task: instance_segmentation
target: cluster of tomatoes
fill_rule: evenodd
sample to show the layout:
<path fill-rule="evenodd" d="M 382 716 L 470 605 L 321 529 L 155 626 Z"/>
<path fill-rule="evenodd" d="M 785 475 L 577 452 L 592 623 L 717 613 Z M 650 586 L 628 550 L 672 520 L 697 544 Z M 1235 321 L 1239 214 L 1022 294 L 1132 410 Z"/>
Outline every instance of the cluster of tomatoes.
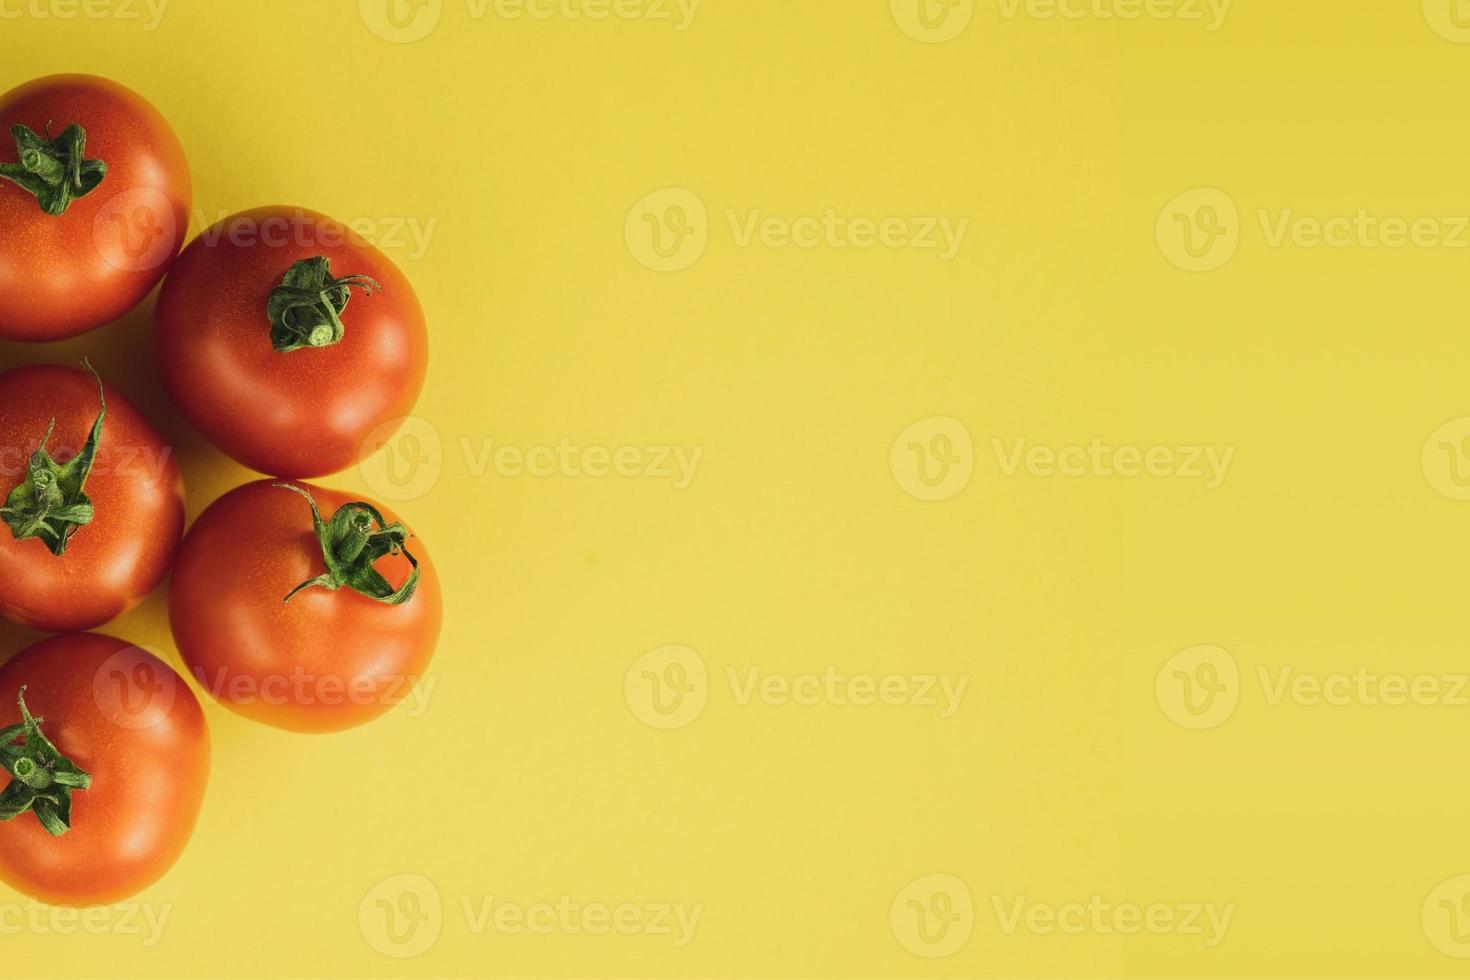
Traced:
<path fill-rule="evenodd" d="M 75 336 L 121 318 L 163 280 L 155 315 L 155 352 L 167 390 L 183 416 L 225 454 L 270 477 L 236 488 L 211 504 L 184 536 L 184 487 L 170 448 L 156 429 L 90 366 L 27 366 L 0 375 L 0 617 L 56 635 L 26 648 L 0 670 L 0 879 L 42 901 L 81 905 L 118 901 L 153 883 L 177 860 L 193 831 L 209 770 L 209 735 L 192 687 L 162 659 L 121 639 L 90 632 L 136 605 L 171 573 L 168 614 L 179 653 L 200 687 L 233 711 L 281 728 L 311 732 L 341 730 L 375 717 L 403 698 L 428 665 L 440 630 L 440 585 L 421 544 L 394 515 L 377 504 L 299 481 L 339 472 L 365 457 L 412 407 L 425 377 L 427 338 L 423 314 L 407 280 L 384 255 L 338 222 L 304 209 L 266 208 L 240 213 L 203 232 L 180 254 L 191 206 L 191 179 L 182 145 L 161 115 L 138 95 L 106 79 L 68 74 L 34 80 L 0 97 L 0 121 L 15 147 L 0 132 L 0 339 L 43 342 Z"/>

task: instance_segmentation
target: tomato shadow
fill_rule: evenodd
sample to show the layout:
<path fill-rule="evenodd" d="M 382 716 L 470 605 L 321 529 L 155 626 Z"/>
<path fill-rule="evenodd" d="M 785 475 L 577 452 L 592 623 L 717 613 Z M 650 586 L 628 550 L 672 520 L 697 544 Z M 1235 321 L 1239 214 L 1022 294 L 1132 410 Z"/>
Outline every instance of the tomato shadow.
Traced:
<path fill-rule="evenodd" d="M 47 636 L 46 634 L 17 625 L 4 620 L 0 620 L 0 665 L 4 664 L 25 648 Z"/>

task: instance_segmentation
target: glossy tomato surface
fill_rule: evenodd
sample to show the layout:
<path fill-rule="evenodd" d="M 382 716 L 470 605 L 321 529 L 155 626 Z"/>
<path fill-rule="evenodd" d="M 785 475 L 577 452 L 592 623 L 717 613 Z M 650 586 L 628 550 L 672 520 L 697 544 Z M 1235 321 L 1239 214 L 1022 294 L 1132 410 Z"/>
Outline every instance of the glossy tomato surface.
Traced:
<path fill-rule="evenodd" d="M 417 592 L 403 605 L 388 606 L 344 587 L 335 591 L 313 586 L 283 601 L 293 587 L 326 571 L 307 500 L 264 479 L 233 489 L 206 509 L 185 537 L 171 580 L 169 610 L 174 637 L 189 670 L 207 692 L 238 713 L 281 728 L 305 732 L 337 731 L 367 722 L 406 698 L 431 659 L 441 626 L 442 602 L 439 580 L 421 539 L 409 538 L 407 544 L 422 570 Z M 311 492 L 325 521 L 343 504 L 360 498 L 304 484 Z M 402 555 L 387 555 L 373 566 L 396 587 L 409 577 L 411 566 Z M 375 504 L 389 523 L 398 518 Z"/>
<path fill-rule="evenodd" d="M 415 403 L 427 369 L 427 334 L 423 313 L 408 280 L 384 254 L 338 222 L 305 208 L 261 208 L 228 217 L 189 243 L 167 277 L 155 315 L 155 345 L 168 390 L 185 416 L 213 443 L 236 460 L 260 472 L 281 477 L 306 478 L 338 472 L 377 450 Z M 327 257 L 333 277 L 366 276 L 382 286 L 370 295 L 355 289 L 340 317 L 346 332 L 334 345 L 281 352 L 272 347 L 267 305 L 271 294 L 296 261 Z"/>
<path fill-rule="evenodd" d="M 18 124 L 54 137 L 74 123 L 86 130 L 85 158 L 106 162 L 107 172 L 95 190 L 72 201 L 62 215 L 47 215 L 31 192 L 0 178 L 0 338 L 28 341 L 52 341 L 80 334 L 118 319 L 144 299 L 179 251 L 187 229 L 192 187 L 184 149 L 163 117 L 137 94 L 109 80 L 89 75 L 57 75 L 34 80 L 0 96 L 0 163 L 17 163 L 18 151 L 10 130 Z"/>
<path fill-rule="evenodd" d="M 34 629 L 57 632 L 86 630 L 102 625 L 138 604 L 165 577 L 179 544 L 184 524 L 184 488 L 172 451 L 152 425 L 115 389 L 105 384 L 106 414 L 94 466 L 84 489 L 95 507 L 92 521 L 77 528 L 62 556 L 53 555 L 40 538 L 17 540 L 7 525 L 0 526 L 0 616 Z M 99 411 L 97 380 L 82 370 L 38 364 L 0 373 L 0 498 L 27 479 L 27 463 L 54 417 L 56 425 L 47 448 L 58 463 L 77 454 L 85 443 Z"/>
<path fill-rule="evenodd" d="M 210 764 L 210 740 L 201 707 L 185 681 L 164 662 L 122 640 L 95 634 L 68 634 L 50 638 L 25 649 L 0 668 L 0 728 L 19 723 L 18 692 L 24 684 L 26 704 L 44 734 L 69 761 L 93 777 L 89 789 L 73 791 L 70 831 L 52 837 L 31 812 L 0 823 L 0 880 L 27 895 L 52 904 L 91 905 L 122 901 L 154 883 L 175 863 L 192 835 L 205 790 Z"/>

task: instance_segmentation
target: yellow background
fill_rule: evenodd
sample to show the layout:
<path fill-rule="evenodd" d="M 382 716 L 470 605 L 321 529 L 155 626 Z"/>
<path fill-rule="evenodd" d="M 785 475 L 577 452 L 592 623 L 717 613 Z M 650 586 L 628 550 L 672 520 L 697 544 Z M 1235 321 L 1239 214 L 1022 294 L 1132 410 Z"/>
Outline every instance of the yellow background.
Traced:
<path fill-rule="evenodd" d="M 350 221 L 434 223 L 426 249 L 384 243 L 416 287 L 431 322 L 432 362 L 415 424 L 440 438 L 423 495 L 393 502 L 437 560 L 449 607 L 427 710 L 316 739 L 270 730 L 210 705 L 215 770 L 194 842 L 174 870 L 138 901 L 172 911 L 162 938 L 8 933 L 0 941 L 6 974 L 25 976 L 1450 977 L 1470 970 L 1436 928 L 1439 884 L 1470 871 L 1465 756 L 1467 705 L 1271 704 L 1259 673 L 1453 675 L 1470 670 L 1464 637 L 1466 507 L 1420 454 L 1440 424 L 1470 414 L 1463 247 L 1272 246 L 1258 215 L 1470 215 L 1464 99 L 1470 47 L 1444 37 L 1448 3 L 1236 0 L 1218 31 L 1186 18 L 1047 18 L 984 0 L 956 38 L 925 44 L 902 31 L 887 0 L 704 0 L 687 31 L 653 19 L 513 19 L 450 0 L 421 40 L 379 37 L 355 0 L 172 0 L 154 31 L 122 16 L 58 18 L 65 0 L 4 0 L 2 89 L 58 70 L 103 73 L 143 93 L 170 119 L 190 155 L 200 215 L 295 203 Z M 149 302 L 122 322 L 71 343 L 0 348 L 0 364 L 92 359 L 176 442 L 192 513 L 250 475 L 214 452 L 170 412 L 147 350 Z M 678 949 L 670 936 L 473 933 L 461 905 L 495 900 L 702 904 L 695 940 Z M 952 262 L 924 249 L 741 246 L 726 214 L 819 215 L 970 218 Z M 820 673 L 830 666 L 848 675 L 966 674 L 961 707 L 740 704 L 726 672 Z M 1233 447 L 1228 478 L 1006 475 L 991 440 L 1059 448 L 1098 438 L 1109 445 Z M 1089 902 L 1234 905 L 1225 937 L 1004 932 L 993 904 Z M 702 447 L 695 479 L 505 475 L 476 461 L 493 444 Z M 657 730 L 630 709 L 624 676 L 646 651 L 687 645 L 707 667 L 704 711 L 684 728 Z M 691 190 L 708 212 L 706 251 L 684 271 L 652 272 L 624 233 L 635 203 L 669 187 Z M 954 875 L 969 893 L 974 932 L 947 958 L 915 956 L 890 921 L 890 906 L 912 880 Z M 1238 209 L 1236 254 L 1213 272 L 1183 272 L 1157 226 L 1166 203 L 1195 188 L 1220 188 Z M 1210 643 L 1239 666 L 1234 713 L 1204 731 L 1175 724 L 1155 678 L 1174 654 Z M 973 479 L 947 500 L 921 501 L 889 450 L 909 425 L 942 415 L 971 436 Z M 372 926 L 374 888 L 398 875 L 422 875 L 442 901 L 437 938 L 417 957 L 389 958 Z M 172 652 L 162 592 L 106 631 Z M 371 472 L 321 481 L 370 493 Z M 35 638 L 6 628 L 0 656 Z"/>

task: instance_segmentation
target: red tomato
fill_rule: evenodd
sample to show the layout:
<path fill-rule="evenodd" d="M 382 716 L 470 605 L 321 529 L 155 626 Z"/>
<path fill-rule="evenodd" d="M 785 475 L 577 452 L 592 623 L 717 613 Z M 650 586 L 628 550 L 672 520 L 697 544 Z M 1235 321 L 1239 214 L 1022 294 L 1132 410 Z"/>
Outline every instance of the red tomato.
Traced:
<path fill-rule="evenodd" d="M 109 80 L 87 75 L 57 75 L 36 79 L 0 96 L 0 338 L 29 341 L 52 341 L 80 334 L 118 319 L 139 303 L 158 282 L 185 239 L 192 191 L 191 179 L 183 148 L 163 117 L 137 94 Z M 17 127 L 25 127 L 29 135 L 14 136 Z M 49 214 L 42 204 L 64 211 Z"/>
<path fill-rule="evenodd" d="M 209 736 L 201 707 L 187 684 L 164 662 L 125 641 L 96 634 L 70 634 L 49 638 L 22 651 L 0 669 L 0 728 L 21 724 L 20 695 L 54 753 L 27 737 L 22 748 L 13 736 L 2 748 L 32 759 L 30 778 L 21 780 L 12 761 L 0 776 L 10 775 L 11 785 L 0 800 L 35 786 L 35 771 L 82 773 L 71 781 L 88 785 L 69 790 L 69 820 L 57 820 L 59 784 L 41 788 L 29 808 L 0 823 L 0 880 L 32 897 L 52 904 L 95 905 L 125 900 L 159 879 L 175 863 L 192 835 L 207 782 L 210 760 Z M 48 809 L 64 832 L 54 837 L 36 811 Z"/>
<path fill-rule="evenodd" d="M 184 251 L 166 279 L 156 311 L 155 342 L 167 387 L 185 416 L 218 447 L 244 465 L 274 476 L 302 478 L 338 472 L 374 451 L 392 430 L 380 428 L 410 413 L 426 375 L 427 337 L 423 314 L 409 282 L 386 256 L 337 221 L 304 209 L 276 207 L 253 210 L 229 217 L 195 239 Z"/>
<path fill-rule="evenodd" d="M 382 524 L 395 527 L 396 518 L 372 504 L 382 521 L 368 520 L 363 511 L 343 508 L 355 499 L 336 491 L 308 486 L 328 532 L 338 526 L 333 562 L 327 563 L 311 505 L 299 493 L 264 480 L 238 487 L 217 500 L 199 518 L 186 537 L 173 570 L 169 606 L 173 635 L 185 662 L 200 684 L 229 708 L 251 718 L 293 731 L 324 732 L 350 728 L 376 717 L 407 697 L 431 658 L 441 625 L 442 593 L 431 563 L 417 539 L 382 533 Z M 376 585 L 383 600 L 418 579 L 410 597 L 398 604 L 371 598 L 347 585 L 331 587 L 332 566 L 361 585 Z M 356 563 L 347 558 L 353 537 L 368 544 Z M 413 559 L 394 547 L 406 546 Z"/>
<path fill-rule="evenodd" d="M 58 517 L 72 501 L 62 501 L 46 507 L 32 499 L 37 448 L 55 420 L 45 451 L 59 463 L 82 455 L 102 409 L 97 379 L 81 370 L 38 364 L 0 374 L 0 499 L 9 513 L 0 513 L 0 615 L 34 629 L 59 632 L 85 630 L 104 624 L 139 603 L 165 576 L 176 553 L 184 522 L 183 484 L 171 451 L 155 428 L 114 389 L 104 385 L 106 408 L 84 494 L 91 511 L 90 520 L 71 525 Z M 56 554 L 56 538 L 46 528 L 71 527 L 62 554 Z M 29 516 L 45 518 L 32 537 L 17 538 Z"/>

